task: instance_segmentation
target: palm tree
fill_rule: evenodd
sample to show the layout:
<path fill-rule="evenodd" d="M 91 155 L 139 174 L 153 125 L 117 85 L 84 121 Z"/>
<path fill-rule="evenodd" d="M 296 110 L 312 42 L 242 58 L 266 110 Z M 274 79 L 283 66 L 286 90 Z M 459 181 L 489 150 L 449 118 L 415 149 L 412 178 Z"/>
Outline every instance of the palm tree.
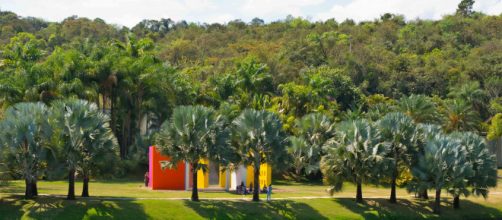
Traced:
<path fill-rule="evenodd" d="M 99 168 L 109 170 L 110 165 L 106 162 L 118 159 L 118 146 L 116 138 L 109 126 L 109 117 L 103 113 L 94 105 L 89 105 L 92 112 L 87 119 L 88 126 L 80 128 L 83 132 L 90 132 L 85 137 L 84 143 L 81 150 L 81 155 L 79 158 L 78 169 L 82 175 L 83 180 L 82 197 L 89 197 L 89 179 L 93 172 L 97 172 Z"/>
<path fill-rule="evenodd" d="M 324 176 L 324 181 L 332 186 L 329 191 L 331 194 L 335 191 L 341 190 L 344 181 L 350 181 L 356 184 L 357 188 L 356 197 L 356 202 L 360 203 L 363 202 L 362 191 L 362 183 L 378 179 L 381 172 L 381 165 L 385 164 L 386 160 L 385 156 L 389 151 L 388 146 L 380 141 L 380 135 L 377 129 L 371 123 L 364 119 L 360 120 L 342 122 L 339 126 L 335 137 L 326 143 L 325 148 L 326 154 L 321 161 L 321 170 Z"/>
<path fill-rule="evenodd" d="M 480 122 L 479 116 L 471 107 L 466 101 L 460 100 L 455 99 L 448 102 L 444 111 L 444 130 L 449 133 L 455 131 L 471 131 L 475 130 L 478 126 Z"/>
<path fill-rule="evenodd" d="M 390 203 L 397 203 L 396 194 L 396 181 L 401 171 L 400 167 L 408 166 L 410 164 L 411 156 L 415 149 L 417 140 L 415 126 L 412 119 L 403 113 L 397 112 L 393 113 L 390 113 L 386 115 L 380 120 L 377 123 L 383 139 L 390 144 L 390 151 L 388 157 L 393 160 L 390 167 L 391 171 L 391 188 Z"/>
<path fill-rule="evenodd" d="M 91 161 L 99 158 L 88 158 L 101 150 L 95 148 L 107 147 L 111 147 L 110 142 L 114 142 L 114 137 L 109 134 L 108 119 L 101 113 L 96 105 L 84 100 L 70 99 L 68 100 L 60 100 L 53 103 L 52 110 L 51 120 L 55 129 L 55 135 L 54 140 L 60 147 L 61 155 L 64 159 L 68 170 L 68 185 L 69 183 L 67 198 L 69 200 L 75 200 L 75 173 L 80 167 L 84 172 L 84 182 L 88 182 Z M 86 191 L 87 184 L 84 184 L 84 191 Z M 87 193 L 83 193 L 83 196 L 88 196 L 88 189 Z"/>
<path fill-rule="evenodd" d="M 264 64 L 257 63 L 254 59 L 237 64 L 237 76 L 238 76 L 236 84 L 246 93 L 251 93 L 251 95 L 258 94 L 262 94 L 270 91 L 272 84 L 272 77 L 268 71 L 268 67 Z"/>
<path fill-rule="evenodd" d="M 413 176 L 427 177 L 428 185 L 436 190 L 435 201 L 433 209 L 433 213 L 440 214 L 440 204 L 441 190 L 449 186 L 458 186 L 472 171 L 472 165 L 467 160 L 466 154 L 467 156 L 466 148 L 461 145 L 453 137 L 442 135 L 437 135 L 427 142 L 423 153 L 419 155 L 418 162 L 412 169 Z"/>
<path fill-rule="evenodd" d="M 307 158 L 304 162 L 304 167 L 307 174 L 319 171 L 319 165 L 321 157 L 323 154 L 322 147 L 328 139 L 332 137 L 334 133 L 334 127 L 332 121 L 326 116 L 320 113 L 312 113 L 307 115 L 306 115 L 296 121 L 295 125 L 295 130 L 297 131 L 297 135 L 301 137 L 305 142 L 307 149 L 303 152 Z"/>
<path fill-rule="evenodd" d="M 435 121 L 438 117 L 437 111 L 435 106 L 426 95 L 410 95 L 410 96 L 401 98 L 397 104 L 397 110 L 407 115 L 412 118 L 415 123 L 431 123 Z"/>
<path fill-rule="evenodd" d="M 254 178 L 253 201 L 259 201 L 259 194 L 260 186 L 259 181 L 260 169 L 260 165 L 264 163 L 273 163 L 286 154 L 286 149 L 284 146 L 286 138 L 282 130 L 282 123 L 276 114 L 262 110 L 261 111 L 250 109 L 246 109 L 233 122 L 233 139 L 237 147 L 236 151 L 240 156 L 241 162 L 245 164 L 252 165 L 254 169 Z"/>
<path fill-rule="evenodd" d="M 481 195 L 486 198 L 488 196 L 489 188 L 496 186 L 497 180 L 497 168 L 496 157 L 489 150 L 485 142 L 484 138 L 474 133 L 468 132 L 456 132 L 451 135 L 458 140 L 462 146 L 466 148 L 468 162 L 472 164 L 473 174 L 467 177 L 467 182 L 463 181 L 467 186 L 471 188 L 471 192 L 466 191 L 466 187 L 453 186 L 450 191 L 454 196 L 453 208 L 457 209 L 460 208 L 460 201 L 459 197 L 461 194 L 466 195 L 472 193 L 476 195 Z"/>
<path fill-rule="evenodd" d="M 442 127 L 438 125 L 434 124 L 420 124 L 422 123 L 416 125 L 416 135 L 417 147 L 416 151 L 412 152 L 411 168 L 415 167 L 418 162 L 419 157 L 424 154 L 425 149 L 428 142 L 439 136 L 444 135 Z M 430 181 L 431 177 L 428 176 L 424 171 L 421 175 L 413 175 L 413 179 L 408 185 L 409 190 L 418 193 L 419 198 L 428 199 L 428 190 L 430 187 Z"/>
<path fill-rule="evenodd" d="M 8 154 L 13 161 L 6 161 L 9 163 L 13 163 L 15 167 L 19 168 L 22 175 L 25 180 L 26 187 L 25 194 L 26 199 L 32 198 L 38 194 L 36 185 L 41 165 L 48 153 L 52 151 L 48 144 L 52 130 L 47 120 L 48 112 L 46 106 L 41 103 L 18 103 L 8 108 L 5 113 L 4 118 L 0 124 L 0 147 L 4 148 L 4 152 Z"/>
<path fill-rule="evenodd" d="M 209 158 L 216 158 L 218 152 L 220 152 L 219 148 L 226 148 L 227 131 L 223 128 L 224 122 L 222 117 L 217 115 L 213 109 L 201 106 L 179 106 L 174 109 L 173 114 L 170 120 L 163 123 L 156 140 L 157 147 L 160 148 L 161 153 L 170 157 L 170 161 L 166 161 L 162 163 L 162 168 L 168 168 L 175 167 L 178 162 L 185 161 L 190 163 L 193 181 L 191 201 L 199 201 L 197 182 L 197 172 L 202 169 L 205 172 L 207 168 L 201 161 Z"/>
<path fill-rule="evenodd" d="M 482 116 L 486 116 L 488 112 L 488 107 L 489 99 L 486 91 L 480 88 L 480 84 L 476 81 L 473 81 L 460 86 L 452 87 L 453 88 L 448 95 L 448 97 L 459 100 L 463 100 Z"/>
<path fill-rule="evenodd" d="M 289 140 L 288 153 L 292 158 L 293 162 L 292 166 L 294 167 L 296 176 L 299 179 L 301 175 L 303 170 L 309 163 L 309 159 L 310 159 L 309 155 L 311 152 L 307 142 L 304 138 L 301 137 L 291 136 L 290 135 Z"/>

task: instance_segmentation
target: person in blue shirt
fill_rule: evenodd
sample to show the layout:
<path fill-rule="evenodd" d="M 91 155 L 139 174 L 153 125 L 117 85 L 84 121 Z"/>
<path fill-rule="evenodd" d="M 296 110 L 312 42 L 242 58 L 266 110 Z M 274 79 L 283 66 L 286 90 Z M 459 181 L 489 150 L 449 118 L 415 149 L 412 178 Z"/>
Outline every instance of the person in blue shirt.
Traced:
<path fill-rule="evenodd" d="M 271 201 L 272 186 L 272 184 L 270 184 L 267 189 L 267 201 Z"/>

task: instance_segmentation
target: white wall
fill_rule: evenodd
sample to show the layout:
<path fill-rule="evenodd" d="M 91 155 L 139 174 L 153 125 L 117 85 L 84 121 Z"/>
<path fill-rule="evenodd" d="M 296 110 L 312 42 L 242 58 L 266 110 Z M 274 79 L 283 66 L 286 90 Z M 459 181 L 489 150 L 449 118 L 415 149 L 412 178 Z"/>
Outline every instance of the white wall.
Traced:
<path fill-rule="evenodd" d="M 231 178 L 229 190 L 236 190 L 236 187 L 242 183 L 240 182 L 244 182 L 244 184 L 246 183 L 247 169 L 244 165 L 240 165 L 233 171 L 230 173 Z"/>

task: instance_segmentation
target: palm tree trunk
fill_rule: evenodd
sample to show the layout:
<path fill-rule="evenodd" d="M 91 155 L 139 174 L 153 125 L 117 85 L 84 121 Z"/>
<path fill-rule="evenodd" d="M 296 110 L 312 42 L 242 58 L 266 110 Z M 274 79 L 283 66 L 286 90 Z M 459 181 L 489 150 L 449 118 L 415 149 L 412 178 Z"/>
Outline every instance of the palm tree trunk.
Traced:
<path fill-rule="evenodd" d="M 122 139 L 120 149 L 120 155 L 122 159 L 125 159 L 127 154 L 126 150 L 128 145 L 128 133 L 129 135 L 128 129 L 129 125 L 127 124 L 129 123 L 128 121 L 129 113 L 127 113 L 127 114 L 123 116 L 121 130 L 122 128 L 122 132 L 121 139 Z"/>
<path fill-rule="evenodd" d="M 193 163 L 192 166 L 192 180 L 193 178 L 192 191 L 191 200 L 194 201 L 199 201 L 198 191 L 197 184 L 197 170 L 193 167 L 195 167 Z"/>
<path fill-rule="evenodd" d="M 34 197 L 33 193 L 32 189 L 33 190 L 32 184 L 28 177 L 26 177 L 25 180 L 25 197 L 26 199 L 30 199 Z"/>
<path fill-rule="evenodd" d="M 126 158 L 128 154 L 129 154 L 128 149 L 132 142 L 133 142 L 132 139 L 133 135 L 132 130 L 132 111 L 130 110 L 128 110 L 127 117 L 127 133 L 126 137 L 125 152 L 125 154 Z"/>
<path fill-rule="evenodd" d="M 453 208 L 455 209 L 459 209 L 460 207 L 460 200 L 458 195 L 457 195 L 455 196 L 454 197 L 453 204 Z"/>
<path fill-rule="evenodd" d="M 361 182 L 357 182 L 356 200 L 357 203 L 363 203 L 362 189 L 362 185 Z"/>
<path fill-rule="evenodd" d="M 295 169 L 295 171 L 296 177 L 295 177 L 297 181 L 300 181 L 301 180 L 302 168 L 303 167 L 299 167 Z"/>
<path fill-rule="evenodd" d="M 259 164 L 255 164 L 254 169 L 254 178 L 253 182 L 254 186 L 253 193 L 253 201 L 259 201 L 259 192 L 260 186 L 259 182 L 260 168 L 260 164 L 258 163 Z"/>
<path fill-rule="evenodd" d="M 436 189 L 436 194 L 435 201 L 433 209 L 433 213 L 438 214 L 440 214 L 440 203 L 441 189 L 439 188 L 440 189 Z"/>
<path fill-rule="evenodd" d="M 398 173 L 398 167 L 397 158 L 398 160 L 397 154 L 397 150 L 394 150 L 394 166 L 392 176 L 391 184 L 391 188 L 390 203 L 397 203 L 396 194 L 396 181 Z"/>
<path fill-rule="evenodd" d="M 84 174 L 83 179 L 83 184 L 82 197 L 89 197 L 89 178 L 87 174 Z"/>
<path fill-rule="evenodd" d="M 111 116 L 110 121 L 111 130 L 112 130 L 114 134 L 118 134 L 116 132 L 116 123 L 114 107 L 115 100 L 115 96 L 112 88 L 110 93 L 111 95 L 110 113 Z"/>
<path fill-rule="evenodd" d="M 103 92 L 102 99 L 102 112 L 105 113 L 106 111 L 106 104 L 107 100 L 106 98 L 106 94 L 107 93 Z"/>
<path fill-rule="evenodd" d="M 71 168 L 68 173 L 68 181 L 69 185 L 68 189 L 67 200 L 75 200 L 75 169 L 73 168 Z"/>
<path fill-rule="evenodd" d="M 391 182 L 391 190 L 390 199 L 390 203 L 397 203 L 396 192 L 396 187 L 397 171 L 397 164 L 395 164 L 396 166 L 395 165 L 394 169 Z"/>

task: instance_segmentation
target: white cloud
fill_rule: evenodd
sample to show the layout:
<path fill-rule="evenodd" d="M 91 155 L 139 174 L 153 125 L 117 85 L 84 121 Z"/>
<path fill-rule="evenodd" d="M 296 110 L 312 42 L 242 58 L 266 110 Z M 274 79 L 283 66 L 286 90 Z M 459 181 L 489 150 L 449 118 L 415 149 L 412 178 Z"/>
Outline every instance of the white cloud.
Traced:
<path fill-rule="evenodd" d="M 475 10 L 482 11 L 485 13 L 493 15 L 498 15 L 502 13 L 502 0 L 485 0 L 481 1 L 476 1 L 474 6 Z"/>
<path fill-rule="evenodd" d="M 456 9 L 456 5 L 458 4 L 458 0 L 422 0 L 418 1 L 414 0 L 404 0 L 400 1 L 392 0 L 355 0 L 345 5 L 334 4 L 328 13 L 321 13 L 318 18 L 321 19 L 325 19 L 334 17 L 337 21 L 342 21 L 349 18 L 356 21 L 371 20 L 387 12 L 392 13 L 405 15 L 409 19 L 413 19 L 418 17 L 422 18 L 437 19 L 441 18 L 442 15 L 453 13 Z"/>
<path fill-rule="evenodd" d="M 220 15 L 211 16 L 206 19 L 206 22 L 211 23 L 225 23 L 229 21 L 237 19 L 232 15 L 230 14 L 218 14 Z"/>
<path fill-rule="evenodd" d="M 150 19 L 171 18 L 177 20 L 186 19 L 186 15 L 192 15 L 196 13 L 204 13 L 210 10 L 214 10 L 217 6 L 214 1 L 208 0 L 75 0 L 71 1 L 65 0 L 37 1 L 39 0 L 0 0 L 0 4 L 3 10 L 11 10 L 23 16 L 30 16 L 39 17 L 53 21 L 59 21 L 72 15 L 77 15 L 81 17 L 95 18 L 99 17 L 104 19 L 108 22 L 129 26 L 133 26 L 140 21 L 144 19 Z"/>
<path fill-rule="evenodd" d="M 268 22 L 284 18 L 289 15 L 318 19 L 336 18 L 339 22 L 349 18 L 357 21 L 366 20 L 372 20 L 387 12 L 405 15 L 407 19 L 413 19 L 418 17 L 426 19 L 437 19 L 446 14 L 454 13 L 460 0 L 0 0 L 0 10 L 10 10 L 22 16 L 30 16 L 39 17 L 51 21 L 60 21 L 72 15 L 91 18 L 99 17 L 110 23 L 125 25 L 131 27 L 144 19 L 151 19 L 170 18 L 174 20 L 184 20 L 198 22 L 218 22 L 223 23 L 236 19 L 247 21 L 255 17 L 260 17 Z M 476 0 L 474 9 L 489 14 L 500 14 L 502 10 L 502 0 Z"/>
<path fill-rule="evenodd" d="M 246 1 L 241 8 L 242 12 L 252 14 L 256 17 L 265 17 L 276 14 L 285 15 L 306 16 L 305 14 L 302 14 L 303 8 L 308 7 L 315 6 L 319 5 L 325 1 L 323 0 L 291 0 L 287 1 L 269 0 L 246 0 Z"/>
<path fill-rule="evenodd" d="M 399 0 L 354 0 L 347 4 L 334 4 L 328 13 L 319 13 L 317 17 L 319 19 L 335 18 L 336 20 L 341 21 L 348 19 L 352 19 L 356 21 L 363 21 L 378 18 L 385 13 L 403 14 L 408 19 L 422 18 L 429 19 L 438 19 L 447 14 L 455 13 L 459 0 Z M 500 14 L 502 11 L 502 0 L 485 0 L 476 2 L 473 9 L 489 14 Z"/>

